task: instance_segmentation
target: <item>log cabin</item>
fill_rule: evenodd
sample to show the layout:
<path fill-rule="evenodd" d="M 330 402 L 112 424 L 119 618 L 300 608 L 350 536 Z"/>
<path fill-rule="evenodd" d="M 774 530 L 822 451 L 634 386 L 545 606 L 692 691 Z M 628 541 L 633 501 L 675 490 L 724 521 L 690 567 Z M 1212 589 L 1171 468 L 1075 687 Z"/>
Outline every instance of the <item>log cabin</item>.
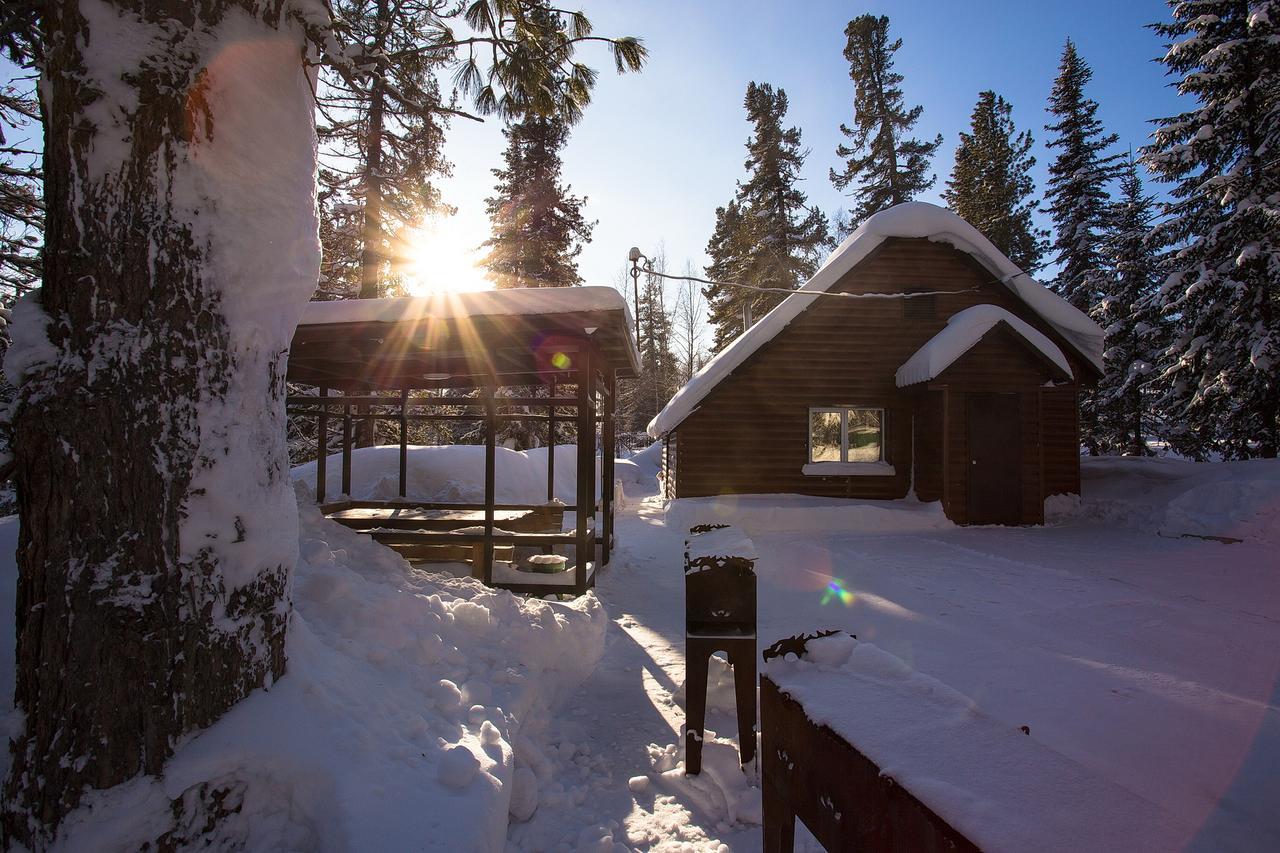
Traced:
<path fill-rule="evenodd" d="M 650 436 L 663 442 L 662 482 L 665 498 L 780 493 L 863 499 L 940 501 L 947 517 L 960 524 L 1043 524 L 1046 497 L 1080 492 L 1079 395 L 1102 376 L 1103 332 L 1089 317 L 1021 271 L 974 228 L 953 213 L 928 203 L 910 202 L 872 216 L 843 242 L 811 279 L 711 359 L 647 426 Z"/>

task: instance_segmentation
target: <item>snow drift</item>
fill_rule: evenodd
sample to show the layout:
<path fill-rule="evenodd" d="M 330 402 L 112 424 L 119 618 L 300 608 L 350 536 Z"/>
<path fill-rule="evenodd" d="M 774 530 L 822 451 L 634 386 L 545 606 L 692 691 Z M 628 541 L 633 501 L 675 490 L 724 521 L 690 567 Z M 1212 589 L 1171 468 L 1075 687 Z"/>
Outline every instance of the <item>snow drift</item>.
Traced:
<path fill-rule="evenodd" d="M 1280 545 L 1280 460 L 1257 460 L 1206 464 L 1166 458 L 1088 457 L 1082 459 L 1082 496 L 1055 495 L 1046 501 L 1046 522 L 1088 521 L 1132 528 L 1168 536 L 1194 535 L 1225 537 Z"/>
<path fill-rule="evenodd" d="M 294 608 L 287 641 L 287 674 L 269 689 L 256 691 L 215 724 L 179 747 L 161 779 L 143 777 L 91 796 L 66 820 L 55 850 L 136 850 L 171 827 L 170 803 L 208 783 L 229 791 L 224 804 L 232 813 L 219 824 L 213 846 L 250 850 L 502 850 L 509 809 L 533 810 L 543 779 L 536 774 L 537 745 L 522 743 L 524 725 L 542 715 L 591 672 L 602 653 L 606 616 L 593 594 L 566 603 L 524 599 L 469 581 L 413 570 L 394 553 L 322 517 L 300 489 L 300 558 L 294 580 Z M 0 570 L 0 585 L 11 598 L 16 568 L 10 556 Z M 16 519 L 0 520 L 0 546 L 13 539 Z M 5 698 L 12 697 L 12 663 L 0 671 Z M 0 634 L 12 639 L 12 601 Z"/>

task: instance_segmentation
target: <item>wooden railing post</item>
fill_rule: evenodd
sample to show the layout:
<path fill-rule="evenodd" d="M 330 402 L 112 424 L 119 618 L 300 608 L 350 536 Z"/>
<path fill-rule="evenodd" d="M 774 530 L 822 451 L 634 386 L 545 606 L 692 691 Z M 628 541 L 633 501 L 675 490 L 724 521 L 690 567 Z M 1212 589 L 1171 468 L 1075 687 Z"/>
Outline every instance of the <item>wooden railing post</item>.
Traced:
<path fill-rule="evenodd" d="M 320 404 L 317 426 L 316 500 L 318 504 L 323 504 L 326 498 L 327 490 L 327 481 L 326 483 L 328 413 L 327 406 L 328 386 L 320 386 L 319 390 Z"/>

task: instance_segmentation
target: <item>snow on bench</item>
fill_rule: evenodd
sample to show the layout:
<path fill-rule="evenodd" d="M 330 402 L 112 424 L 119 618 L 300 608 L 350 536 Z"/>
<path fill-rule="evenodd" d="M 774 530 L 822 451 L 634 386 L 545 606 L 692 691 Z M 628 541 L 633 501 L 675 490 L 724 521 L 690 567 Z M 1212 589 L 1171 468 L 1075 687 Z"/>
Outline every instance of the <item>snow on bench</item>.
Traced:
<path fill-rule="evenodd" d="M 954 829 L 984 851 L 1179 850 L 1196 834 L 1180 817 L 1084 767 L 1013 726 L 984 714 L 970 699 L 875 646 L 839 632 L 832 636 L 809 640 L 805 658 L 775 658 L 766 663 L 764 675 L 783 694 L 798 703 L 811 722 L 831 730 Z M 822 794 L 829 815 L 850 833 L 858 822 L 851 809 Z M 766 762 L 774 757 L 768 728 L 764 729 Z M 791 755 L 786 760 L 798 766 L 803 757 Z"/>

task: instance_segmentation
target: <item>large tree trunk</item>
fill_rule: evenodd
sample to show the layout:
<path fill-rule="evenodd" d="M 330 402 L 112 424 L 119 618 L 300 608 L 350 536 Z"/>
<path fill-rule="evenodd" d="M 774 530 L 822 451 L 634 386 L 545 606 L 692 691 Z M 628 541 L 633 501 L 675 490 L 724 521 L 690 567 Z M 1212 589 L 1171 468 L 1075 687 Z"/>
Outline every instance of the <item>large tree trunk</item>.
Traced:
<path fill-rule="evenodd" d="M 283 390 L 287 348 L 302 307 L 315 284 L 319 261 L 314 189 L 315 141 L 302 26 L 284 18 L 284 0 L 55 0 L 47 5 L 44 28 L 49 52 L 44 84 L 47 225 L 44 288 L 15 311 L 18 338 L 5 370 L 22 385 L 14 422 L 20 516 L 16 705 L 26 716 L 6 785 L 3 824 L 6 840 L 41 848 L 87 789 L 111 787 L 140 773 L 159 774 L 180 735 L 211 723 L 242 697 L 282 675 L 297 519 L 284 442 Z"/>

